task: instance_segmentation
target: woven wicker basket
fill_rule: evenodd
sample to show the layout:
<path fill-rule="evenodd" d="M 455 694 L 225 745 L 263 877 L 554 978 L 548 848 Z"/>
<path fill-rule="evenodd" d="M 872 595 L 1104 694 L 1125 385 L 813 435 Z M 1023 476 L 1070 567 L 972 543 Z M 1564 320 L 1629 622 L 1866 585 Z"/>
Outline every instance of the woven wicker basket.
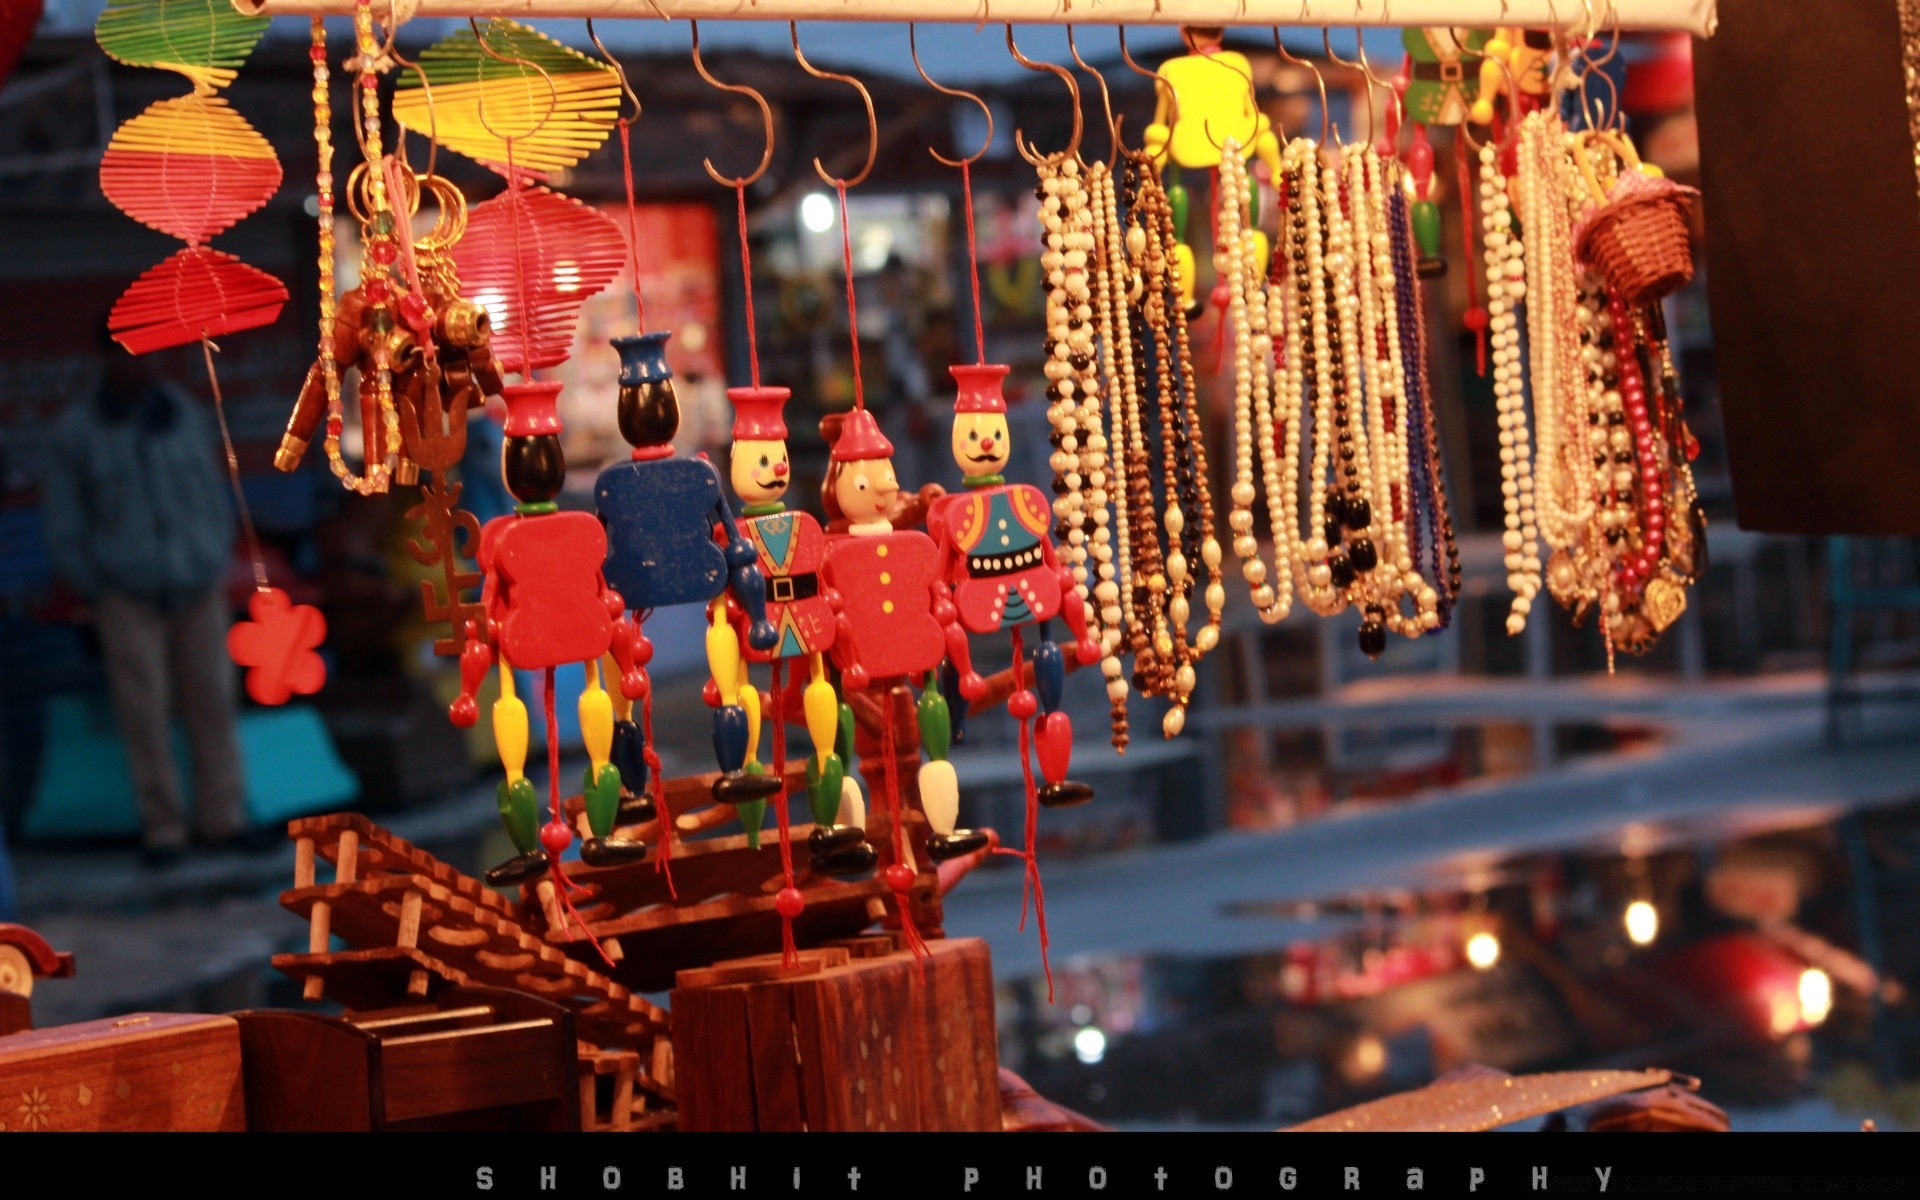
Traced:
<path fill-rule="evenodd" d="M 1619 155 L 1621 168 L 1610 187 L 1603 187 L 1589 157 L 1581 154 L 1581 166 L 1597 206 L 1581 224 L 1576 235 L 1576 251 L 1581 259 L 1602 273 L 1611 288 L 1628 303 L 1636 305 L 1654 302 L 1683 286 L 1691 277 L 1693 269 L 1689 220 L 1695 190 L 1643 172 L 1631 145 L 1625 138 L 1606 134 L 1603 146 Z"/>

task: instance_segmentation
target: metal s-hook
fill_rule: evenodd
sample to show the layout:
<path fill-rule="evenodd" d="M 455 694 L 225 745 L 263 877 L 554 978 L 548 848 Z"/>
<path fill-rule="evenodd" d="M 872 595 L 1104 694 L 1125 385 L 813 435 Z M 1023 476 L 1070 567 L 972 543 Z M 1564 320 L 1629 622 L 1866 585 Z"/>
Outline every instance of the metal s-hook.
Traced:
<path fill-rule="evenodd" d="M 1238 68 L 1209 54 L 1204 56 L 1207 62 L 1229 71 L 1242 79 L 1246 86 L 1249 104 L 1252 111 L 1249 115 L 1253 125 L 1253 136 L 1257 136 L 1260 113 L 1257 92 L 1250 72 L 1243 72 Z M 1203 134 L 1216 150 L 1225 152 L 1225 144 L 1212 136 L 1210 119 L 1204 119 L 1203 124 Z M 1249 150 L 1251 146 L 1250 142 L 1240 147 L 1242 152 Z"/>
<path fill-rule="evenodd" d="M 1296 57 L 1285 48 L 1279 26 L 1275 25 L 1272 30 L 1276 52 L 1283 62 L 1309 70 L 1315 78 L 1319 95 L 1322 118 L 1320 145 L 1326 146 L 1330 131 L 1337 136 L 1337 127 L 1332 121 L 1325 78 L 1317 64 L 1309 60 Z M 1301 16 L 1305 17 L 1308 11 L 1310 0 L 1303 0 Z"/>
<path fill-rule="evenodd" d="M 1125 117 L 1115 118 L 1109 86 L 1098 70 L 1084 60 L 1078 52 L 1073 25 L 1067 25 L 1066 30 L 1070 55 L 1077 66 L 1092 76 L 1099 86 L 1110 137 L 1110 151 L 1107 163 L 1109 172 L 1116 166 L 1121 149 L 1120 123 Z"/>
<path fill-rule="evenodd" d="M 1083 134 L 1083 124 L 1079 86 L 1069 70 L 1059 65 L 1031 60 L 1020 52 L 1015 41 L 1013 26 L 1009 22 L 1006 26 L 1006 37 L 1009 50 L 1018 63 L 1029 70 L 1052 73 L 1061 79 L 1068 87 L 1072 98 L 1072 137 L 1068 146 L 1052 156 L 1041 156 L 1023 137 L 1017 126 L 1014 132 L 1014 142 L 1016 149 L 1025 160 L 1035 167 L 1056 166 L 1077 155 Z"/>
<path fill-rule="evenodd" d="M 1170 80 L 1163 72 L 1143 67 L 1131 55 L 1126 42 L 1126 27 L 1117 26 L 1120 55 L 1124 64 L 1137 74 L 1155 81 L 1156 96 L 1163 88 L 1168 104 L 1168 117 L 1166 123 L 1170 129 L 1178 120 L 1178 96 Z M 1160 11 L 1156 0 L 1155 12 Z"/>
<path fill-rule="evenodd" d="M 1329 29 L 1323 26 L 1323 47 L 1329 61 L 1343 67 L 1360 72 L 1363 78 L 1368 117 L 1368 126 L 1367 139 L 1369 143 L 1373 140 L 1377 128 L 1373 94 L 1373 78 L 1358 62 L 1342 59 L 1332 50 Z"/>
<path fill-rule="evenodd" d="M 865 164 L 858 174 L 849 180 L 838 179 L 828 173 L 817 155 L 813 160 L 813 167 L 820 178 L 829 185 L 841 189 L 851 189 L 864 180 L 873 168 L 877 157 L 877 120 L 871 96 L 866 87 L 851 75 L 818 69 L 806 59 L 798 41 L 797 22 L 789 21 L 792 48 L 797 61 L 809 74 L 817 78 L 834 80 L 854 87 L 859 93 L 863 102 L 869 127 L 868 150 Z"/>
<path fill-rule="evenodd" d="M 703 167 L 711 178 L 720 185 L 737 189 L 744 188 L 758 181 L 769 168 L 774 147 L 774 123 L 769 104 L 763 94 L 748 85 L 724 83 L 713 76 L 705 66 L 700 50 L 698 24 L 696 20 L 690 22 L 692 37 L 692 60 L 696 71 L 705 82 L 718 89 L 749 97 L 759 108 L 765 134 L 765 143 L 762 156 L 754 170 L 748 175 L 735 179 L 721 175 L 713 165 L 710 157 L 703 158 Z"/>
<path fill-rule="evenodd" d="M 631 117 L 617 117 L 617 123 L 624 128 L 630 128 L 638 119 L 642 111 L 642 105 L 630 82 L 623 65 L 608 50 L 595 31 L 592 18 L 587 18 L 585 23 L 588 36 L 617 77 L 622 91 L 627 99 L 633 104 L 633 113 Z"/>
<path fill-rule="evenodd" d="M 1364 46 L 1364 30 L 1356 25 L 1355 30 L 1359 67 L 1369 82 L 1369 88 L 1378 87 L 1392 98 L 1397 114 L 1396 122 L 1393 127 L 1396 132 L 1405 125 L 1406 111 L 1404 98 L 1393 85 L 1390 79 L 1384 79 L 1374 74 Z M 1383 5 L 1383 20 L 1386 11 Z"/>
<path fill-rule="evenodd" d="M 429 129 L 427 135 L 429 145 L 426 175 L 432 178 L 437 162 L 437 113 L 435 108 L 431 80 L 418 62 L 407 58 L 397 51 L 397 34 L 400 21 L 397 15 L 398 0 L 388 0 L 388 20 L 390 35 L 383 53 L 400 66 L 414 73 L 419 81 L 427 113 Z M 397 126 L 396 153 L 404 163 L 406 155 L 405 142 L 406 130 L 404 126 Z"/>
<path fill-rule="evenodd" d="M 486 57 L 507 65 L 532 70 L 538 74 L 547 87 L 549 98 L 547 110 L 525 133 L 519 134 L 519 138 L 529 137 L 544 127 L 558 109 L 558 90 L 549 72 L 538 64 L 529 60 L 500 54 L 488 42 L 477 21 L 470 17 L 469 22 L 478 46 Z M 476 90 L 476 117 L 485 131 L 509 147 L 516 137 L 502 134 L 492 126 L 486 115 L 486 89 L 481 87 Z M 485 72 L 483 67 L 477 74 L 479 82 L 485 83 Z"/>
<path fill-rule="evenodd" d="M 930 87 L 946 95 L 967 100 L 980 108 L 986 120 L 986 135 L 979 149 L 972 155 L 957 159 L 948 158 L 929 146 L 929 154 L 944 165 L 958 169 L 978 161 L 986 154 L 992 143 L 994 135 L 994 117 L 990 106 L 981 96 L 965 90 L 943 85 L 932 79 L 924 69 L 918 57 L 915 24 L 909 22 L 910 53 L 915 67 L 920 76 Z"/>

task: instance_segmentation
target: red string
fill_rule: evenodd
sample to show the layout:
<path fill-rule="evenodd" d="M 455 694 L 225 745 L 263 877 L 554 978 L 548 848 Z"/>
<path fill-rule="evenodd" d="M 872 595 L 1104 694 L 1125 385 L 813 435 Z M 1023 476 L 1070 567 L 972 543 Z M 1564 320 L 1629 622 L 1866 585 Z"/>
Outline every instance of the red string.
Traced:
<path fill-rule="evenodd" d="M 639 265 L 635 189 L 630 152 L 630 123 L 622 122 L 619 126 L 624 184 L 625 188 L 630 267 L 636 311 L 636 329 L 643 332 L 646 328 Z"/>
<path fill-rule="evenodd" d="M 847 209 L 846 188 L 844 184 L 837 184 L 843 243 L 843 265 L 845 274 L 851 345 L 851 359 L 855 408 L 864 409 L 864 397 L 861 378 L 861 366 L 855 283 Z"/>
<path fill-rule="evenodd" d="M 895 862 L 913 869 L 918 866 L 901 815 L 898 772 L 898 753 L 895 732 L 896 687 L 887 687 L 885 695 L 881 732 L 885 799 L 894 835 Z M 920 971 L 919 960 L 929 952 L 914 920 L 907 892 L 903 889 L 895 891 L 896 907 L 900 917 L 902 933 L 915 960 L 916 971 Z"/>
<path fill-rule="evenodd" d="M 564 811 L 560 795 L 560 756 L 556 710 L 555 667 L 547 667 L 544 671 L 544 712 L 549 778 L 550 809 L 552 820 L 565 826 Z M 613 961 L 590 930 L 573 903 L 570 892 L 585 890 L 570 880 L 562 866 L 559 856 L 555 854 L 550 861 L 549 871 L 555 886 L 556 896 L 569 921 L 578 928 L 604 964 L 611 970 L 614 966 Z"/>
<path fill-rule="evenodd" d="M 986 360 L 984 349 L 984 331 L 982 315 L 973 196 L 970 180 L 970 163 L 962 161 L 961 166 L 966 224 L 969 273 L 969 282 L 971 287 L 976 340 L 977 362 L 984 364 Z"/>
<path fill-rule="evenodd" d="M 786 782 L 786 725 L 784 709 L 783 661 L 776 657 L 771 663 L 772 703 L 768 707 L 772 728 L 773 767 L 780 785 L 774 797 L 780 854 L 786 889 L 795 887 L 793 870 Z M 790 968 L 798 965 L 792 919 L 782 914 L 783 965 Z"/>
<path fill-rule="evenodd" d="M 1468 312 L 1479 311 L 1475 280 L 1475 261 L 1473 229 L 1475 221 L 1474 190 L 1468 164 L 1465 134 L 1461 132 L 1454 138 L 1457 184 L 1460 192 L 1462 237 L 1468 304 Z M 1487 371 L 1487 320 L 1483 311 L 1474 330 L 1476 345 L 1476 373 L 1483 378 Z"/>
<path fill-rule="evenodd" d="M 757 354 L 756 324 L 754 310 L 753 281 L 750 256 L 745 183 L 736 185 L 739 237 L 742 266 L 746 325 L 752 386 L 759 388 L 761 381 L 760 366 Z"/>
<path fill-rule="evenodd" d="M 653 719 L 653 686 L 649 676 L 642 701 L 643 758 L 647 765 L 655 802 L 659 849 L 656 870 L 664 874 L 671 898 L 678 900 L 669 865 L 675 832 L 672 815 L 668 807 L 663 775 L 663 765 L 655 747 Z"/>
<path fill-rule="evenodd" d="M 1025 843 L 1026 875 L 1023 885 L 1023 902 L 1020 929 L 1025 929 L 1028 896 L 1032 901 L 1047 986 L 1048 1002 L 1052 1004 L 1054 992 L 1049 955 L 1049 941 L 1044 908 L 1044 891 L 1037 863 L 1037 790 L 1032 763 L 1033 736 L 1029 718 L 1019 718 L 1018 723 L 1019 754 L 1026 802 Z M 1016 626 L 1012 631 L 1014 684 L 1017 691 L 1025 687 L 1023 638 Z"/>
<path fill-rule="evenodd" d="M 516 315 L 517 331 L 520 337 L 522 354 L 522 381 L 532 381 L 534 377 L 530 341 L 533 316 L 527 297 L 525 270 L 517 270 L 515 274 L 519 311 Z M 516 264 L 524 264 L 521 234 L 522 216 L 520 204 L 512 206 L 513 251 Z M 522 186 L 522 182 L 514 162 L 513 139 L 507 138 L 505 143 L 509 176 L 508 187 L 518 191 Z"/>

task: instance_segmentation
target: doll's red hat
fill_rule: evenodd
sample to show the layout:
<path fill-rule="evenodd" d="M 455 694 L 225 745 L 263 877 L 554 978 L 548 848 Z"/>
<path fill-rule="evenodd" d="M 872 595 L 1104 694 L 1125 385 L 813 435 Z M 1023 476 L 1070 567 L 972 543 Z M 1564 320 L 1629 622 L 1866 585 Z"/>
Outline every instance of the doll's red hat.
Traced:
<path fill-rule="evenodd" d="M 551 380 L 536 380 L 505 385 L 500 392 L 508 409 L 503 431 L 507 437 L 523 437 L 558 434 L 562 431 L 562 423 L 557 411 L 557 398 L 563 387 L 562 382 Z"/>
<path fill-rule="evenodd" d="M 887 459 L 894 455 L 894 447 L 884 434 L 870 411 L 862 407 L 853 409 L 846 414 L 830 455 L 832 461 L 844 463 L 857 461 Z"/>
<path fill-rule="evenodd" d="M 784 406 L 791 396 L 791 389 L 784 386 L 731 387 L 725 393 L 736 409 L 731 437 L 736 441 L 785 441 L 789 435 L 783 414 Z"/>
<path fill-rule="evenodd" d="M 959 387 L 953 410 L 956 414 L 973 413 L 1006 413 L 1007 409 L 1001 382 L 1011 369 L 1005 364 L 970 364 L 950 366 L 949 370 Z"/>

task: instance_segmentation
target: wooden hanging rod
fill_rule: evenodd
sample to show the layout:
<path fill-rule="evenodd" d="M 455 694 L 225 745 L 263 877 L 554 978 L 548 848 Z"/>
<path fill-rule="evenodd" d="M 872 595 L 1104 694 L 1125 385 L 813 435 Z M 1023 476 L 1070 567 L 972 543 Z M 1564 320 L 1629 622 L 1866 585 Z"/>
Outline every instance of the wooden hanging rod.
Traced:
<path fill-rule="evenodd" d="M 1319 26 L 1508 26 L 1680 31 L 1707 37 L 1715 29 L 1717 0 L 1309 0 L 1105 0 L 756 0 L 609 0 L 392 0 L 391 10 L 399 17 L 623 18 L 659 21 L 663 11 L 678 20 L 833 21 L 1128 25 Z M 231 0 L 242 13 L 276 15 L 349 14 L 355 0 Z M 388 0 L 372 0 L 376 14 L 389 12 Z"/>

